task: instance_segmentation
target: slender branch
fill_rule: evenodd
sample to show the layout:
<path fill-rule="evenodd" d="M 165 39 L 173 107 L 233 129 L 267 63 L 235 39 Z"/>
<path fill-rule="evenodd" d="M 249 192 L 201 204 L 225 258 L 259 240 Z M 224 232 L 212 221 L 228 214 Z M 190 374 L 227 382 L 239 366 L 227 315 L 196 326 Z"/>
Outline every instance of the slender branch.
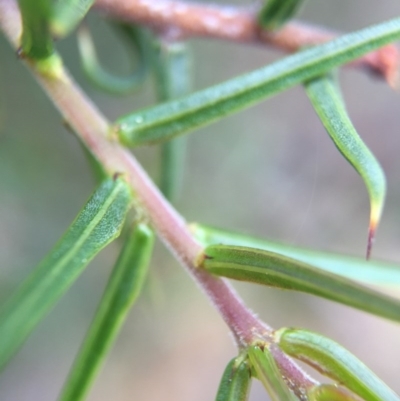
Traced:
<path fill-rule="evenodd" d="M 31 71 L 47 93 L 66 121 L 95 156 L 103 165 L 105 169 L 110 175 L 123 174 L 134 192 L 136 201 L 136 209 L 143 212 L 148 218 L 160 237 L 208 296 L 232 331 L 239 346 L 244 346 L 253 340 L 254 336 L 267 335 L 272 331 L 268 326 L 256 318 L 253 314 L 244 304 L 229 284 L 224 280 L 214 277 L 202 269 L 198 269 L 197 265 L 203 252 L 202 248 L 192 236 L 185 221 L 166 200 L 130 152 L 118 144 L 107 139 L 109 124 L 99 111 L 78 87 L 63 68 L 56 77 L 43 75 L 26 59 Z M 0 26 L 15 48 L 18 48 L 21 31 L 20 15 L 15 0 L 0 0 Z"/>
<path fill-rule="evenodd" d="M 110 16 L 127 21 L 131 21 L 147 25 L 175 37 L 189 37 L 194 36 L 211 37 L 240 42 L 263 44 L 288 52 L 294 52 L 304 47 L 315 45 L 331 40 L 337 36 L 337 32 L 327 30 L 323 28 L 298 22 L 289 23 L 279 30 L 274 32 L 261 29 L 257 22 L 255 11 L 249 8 L 188 3 L 178 0 L 96 0 L 94 7 Z M 349 66 L 360 68 L 384 78 L 393 88 L 398 82 L 398 76 L 400 65 L 400 51 L 395 45 L 388 45 L 349 64 Z"/>
<path fill-rule="evenodd" d="M 42 74 L 26 61 L 31 71 L 47 93 L 64 118 L 99 161 L 110 174 L 124 174 L 136 197 L 136 209 L 144 211 L 160 237 L 207 295 L 231 330 L 239 347 L 245 347 L 259 337 L 271 341 L 272 329 L 256 317 L 246 306 L 232 288 L 225 280 L 212 276 L 204 270 L 197 268 L 204 250 L 192 236 L 184 220 L 165 199 L 132 154 L 117 143 L 107 139 L 109 124 L 96 107 L 76 85 L 66 71 L 62 69 L 60 75 L 56 77 Z M 0 0 L 0 26 L 14 47 L 18 49 L 21 33 L 21 23 L 19 11 L 14 0 Z M 311 382 L 308 376 L 289 358 L 280 357 L 278 361 L 279 366 L 288 377 L 293 373 L 294 377 L 293 382 L 302 389 L 308 386 Z"/>

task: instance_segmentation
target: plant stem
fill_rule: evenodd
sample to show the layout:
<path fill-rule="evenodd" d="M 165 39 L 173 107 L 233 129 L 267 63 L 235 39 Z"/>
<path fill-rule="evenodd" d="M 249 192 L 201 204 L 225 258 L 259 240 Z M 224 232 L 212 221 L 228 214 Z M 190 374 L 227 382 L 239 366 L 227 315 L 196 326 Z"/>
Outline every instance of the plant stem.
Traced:
<path fill-rule="evenodd" d="M 309 376 L 301 369 L 285 354 L 282 351 L 276 344 L 271 344 L 270 351 L 272 355 L 282 374 L 283 379 L 285 380 L 288 386 L 296 395 L 300 400 L 307 400 L 307 391 L 319 383 Z"/>
<path fill-rule="evenodd" d="M 212 276 L 205 270 L 197 267 L 201 262 L 203 255 L 203 248 L 192 235 L 185 221 L 163 196 L 133 156 L 118 143 L 108 140 L 109 124 L 105 118 L 74 82 L 63 68 L 57 76 L 42 74 L 29 60 L 25 60 L 28 67 L 47 93 L 66 121 L 76 133 L 80 139 L 103 166 L 105 171 L 111 175 L 122 174 L 130 185 L 136 197 L 136 210 L 143 211 L 160 238 L 186 269 L 208 297 L 232 332 L 239 348 L 246 347 L 259 338 L 271 342 L 273 329 L 257 318 L 243 302 L 228 282 L 223 279 Z M 21 35 L 21 18 L 15 0 L 0 0 L 0 27 L 14 47 L 18 48 Z M 282 354 L 277 361 L 279 367 L 288 378 L 299 387 L 300 391 L 310 385 L 310 380 L 294 361 Z"/>
<path fill-rule="evenodd" d="M 303 48 L 326 42 L 335 38 L 339 33 L 322 28 L 299 22 L 290 22 L 277 31 L 270 31 L 260 28 L 257 19 L 258 10 L 242 7 L 189 3 L 179 0 L 151 0 L 147 1 L 139 0 L 96 0 L 94 7 L 107 14 L 122 20 L 135 22 L 166 31 L 176 37 L 186 37 L 197 36 L 217 38 L 240 42 L 263 44 L 288 52 L 295 52 Z M 389 45 L 353 61 L 350 65 L 376 74 L 384 78 L 392 86 L 396 86 L 398 79 L 398 71 L 400 64 L 400 51 L 393 45 Z"/>
<path fill-rule="evenodd" d="M 66 121 L 92 153 L 104 167 L 105 171 L 111 175 L 118 174 L 123 175 L 135 194 L 136 202 L 135 206 L 138 211 L 144 213 L 159 236 L 165 244 L 182 264 L 208 296 L 232 331 L 238 346 L 244 346 L 252 342 L 255 337 L 266 336 L 271 332 L 270 328 L 258 319 L 253 314 L 244 304 L 227 282 L 211 275 L 205 271 L 197 268 L 203 253 L 203 248 L 192 236 L 185 221 L 163 196 L 130 152 L 117 143 L 108 139 L 109 123 L 105 118 L 74 82 L 65 69 L 61 69 L 57 77 L 45 76 L 26 60 L 31 71 L 47 93 Z M 21 23 L 19 11 L 14 0 L 0 0 L 0 26 L 15 48 L 18 48 L 21 29 Z"/>

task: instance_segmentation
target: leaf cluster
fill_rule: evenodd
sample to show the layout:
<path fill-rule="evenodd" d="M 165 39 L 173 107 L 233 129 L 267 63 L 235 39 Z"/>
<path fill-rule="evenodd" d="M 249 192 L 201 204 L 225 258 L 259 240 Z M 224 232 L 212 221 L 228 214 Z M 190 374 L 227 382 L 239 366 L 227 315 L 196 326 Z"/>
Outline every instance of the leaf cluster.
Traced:
<path fill-rule="evenodd" d="M 382 215 L 386 193 L 385 175 L 380 164 L 358 134 L 349 117 L 336 75 L 342 65 L 400 38 L 400 18 L 336 38 L 328 43 L 306 49 L 257 70 L 191 94 L 190 59 L 186 43 L 175 43 L 140 27 L 112 22 L 141 61 L 130 77 L 117 77 L 105 71 L 98 60 L 88 29 L 82 26 L 78 34 L 84 69 L 94 84 L 105 90 L 120 94 L 135 90 L 150 74 L 156 83 L 160 104 L 119 118 L 110 126 L 109 133 L 110 141 L 118 141 L 128 147 L 158 143 L 162 143 L 160 190 L 171 202 L 178 196 L 184 168 L 185 144 L 179 136 L 232 114 L 297 85 L 302 85 L 335 146 L 360 175 L 366 186 L 371 206 L 367 252 L 369 258 L 376 229 Z M 88 148 L 88 154 L 98 175 L 98 187 L 64 235 L 0 310 L 0 366 L 4 366 L 35 328 L 99 252 L 119 236 L 124 226 L 128 232 L 93 321 L 83 342 L 60 395 L 61 401 L 78 401 L 84 399 L 130 309 L 140 294 L 145 280 L 154 244 L 154 226 L 138 202 L 137 195 L 122 173 L 111 177 Z M 206 274 L 304 293 L 323 298 L 398 322 L 400 318 L 400 301 L 362 284 L 400 282 L 400 271 L 397 266 L 354 259 L 290 247 L 193 223 L 192 234 L 203 247 L 196 267 Z M 322 335 L 303 329 L 283 328 L 277 331 L 255 332 L 251 339 L 239 343 L 238 356 L 228 362 L 216 397 L 216 401 L 246 401 L 253 378 L 261 381 L 272 400 L 339 400 L 396 401 L 400 398 L 354 356 L 340 345 Z M 23 24 L 21 50 L 30 65 L 42 75 L 58 80 L 62 61 L 54 46 L 54 38 L 61 38 L 73 32 L 94 2 L 78 0 L 39 1 L 19 0 Z M 258 17 L 261 26 L 267 29 L 278 29 L 295 15 L 302 1 L 270 1 L 261 8 Z M 292 358 L 301 360 L 332 380 L 334 384 L 322 384 L 301 374 L 293 374 Z M 132 207 L 137 212 L 131 225 L 127 216 Z"/>

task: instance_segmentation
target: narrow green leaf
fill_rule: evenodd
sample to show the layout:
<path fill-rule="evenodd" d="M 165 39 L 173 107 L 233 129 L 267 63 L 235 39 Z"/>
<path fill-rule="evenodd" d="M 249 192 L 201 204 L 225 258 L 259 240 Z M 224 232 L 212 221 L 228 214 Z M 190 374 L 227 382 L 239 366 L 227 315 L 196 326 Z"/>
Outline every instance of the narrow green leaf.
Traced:
<path fill-rule="evenodd" d="M 282 375 L 277 366 L 272 355 L 266 346 L 264 352 L 257 346 L 252 346 L 248 348 L 248 353 L 251 365 L 254 369 L 257 375 L 257 378 L 261 381 L 268 393 L 272 401 L 298 401 L 295 395 L 290 391 L 282 377 Z"/>
<path fill-rule="evenodd" d="M 275 252 L 311 265 L 321 269 L 353 279 L 360 280 L 367 283 L 373 284 L 400 285 L 400 266 L 393 263 L 373 261 L 368 262 L 364 259 L 337 254 L 322 252 L 290 246 L 232 232 L 198 224 L 191 224 L 191 230 L 197 239 L 205 246 L 216 244 L 221 244 L 243 246 Z"/>
<path fill-rule="evenodd" d="M 321 384 L 317 386 L 315 386 L 307 392 L 307 399 L 310 401 L 360 401 L 359 398 L 354 395 L 346 390 L 335 385 L 327 384 Z"/>
<path fill-rule="evenodd" d="M 215 245 L 206 247 L 203 265 L 210 273 L 238 280 L 257 283 L 278 288 L 300 291 L 318 296 L 396 321 L 400 321 L 400 301 L 370 289 L 343 277 L 316 269 L 312 266 L 276 253 L 252 248 L 222 245 Z"/>
<path fill-rule="evenodd" d="M 154 54 L 153 61 L 158 97 L 160 101 L 171 100 L 185 95 L 189 93 L 191 89 L 191 61 L 188 52 L 187 46 L 182 42 L 175 42 L 171 43 L 159 39 L 154 45 Z M 161 145 L 160 189 L 169 201 L 176 199 L 179 194 L 183 179 L 185 154 L 186 152 L 186 138 L 176 138 Z"/>
<path fill-rule="evenodd" d="M 246 401 L 249 395 L 251 380 L 250 371 L 247 362 L 240 357 L 236 357 L 230 361 L 225 369 L 217 392 L 216 401 Z"/>
<path fill-rule="evenodd" d="M 140 224 L 135 227 L 125 244 L 114 268 L 93 321 L 78 355 L 74 363 L 59 400 L 64 401 L 80 401 L 84 399 L 95 376 L 102 364 L 130 309 L 139 295 L 146 277 L 154 241 L 154 234 L 146 225 Z"/>
<path fill-rule="evenodd" d="M 61 38 L 66 36 L 75 29 L 77 25 L 81 22 L 93 4 L 95 0 L 55 0 L 53 10 L 51 21 L 51 31 L 56 37 Z"/>
<path fill-rule="evenodd" d="M 303 4 L 305 0 L 267 0 L 265 4 L 262 8 L 258 15 L 258 20 L 261 27 L 268 29 L 273 30 L 278 28 L 284 24 L 295 15 Z"/>
<path fill-rule="evenodd" d="M 129 188 L 123 180 L 118 179 L 105 181 L 91 197 L 83 209 L 61 239 L 3 307 L 0 313 L 0 368 L 4 365 L 38 323 L 51 309 L 58 300 L 67 290 L 91 260 L 109 243 L 119 235 L 126 214 L 131 202 L 131 193 Z"/>
<path fill-rule="evenodd" d="M 143 32 L 138 28 L 132 25 L 117 23 L 111 23 L 114 29 L 129 46 L 129 50 L 134 52 L 133 57 L 137 62 L 132 64 L 138 64 L 133 70 L 131 74 L 126 76 L 119 76 L 109 73 L 99 62 L 91 34 L 87 26 L 83 25 L 79 28 L 77 36 L 78 42 L 78 47 L 81 57 L 82 67 L 88 79 L 97 87 L 107 92 L 120 95 L 125 94 L 129 94 L 140 87 L 144 82 L 147 76 L 148 69 L 146 45 Z"/>
<path fill-rule="evenodd" d="M 384 173 L 379 163 L 371 152 L 359 136 L 352 123 L 347 113 L 339 88 L 332 74 L 319 77 L 308 82 L 305 86 L 308 95 L 317 113 L 330 136 L 339 150 L 342 154 L 362 177 L 367 188 L 369 194 L 371 206 L 367 253 L 367 259 L 369 258 L 375 231 L 380 220 L 384 205 L 386 190 L 386 181 Z"/>
<path fill-rule="evenodd" d="M 195 93 L 186 97 L 128 115 L 118 120 L 112 128 L 112 134 L 118 134 L 122 142 L 130 146 L 134 146 L 162 141 L 210 123 L 251 105 L 259 101 L 353 60 L 365 54 L 400 38 L 400 17 L 387 22 L 356 32 L 345 35 L 330 42 L 303 51 L 285 58 L 266 67 Z"/>
<path fill-rule="evenodd" d="M 339 344 L 319 334 L 305 330 L 286 328 L 276 331 L 276 336 L 277 342 L 284 352 L 312 366 L 324 375 L 328 376 L 355 393 L 366 401 L 399 401 L 400 399 L 394 392 L 360 361 L 353 355 Z"/>
<path fill-rule="evenodd" d="M 27 57 L 34 60 L 40 60 L 47 59 L 53 55 L 54 51 L 53 41 L 49 29 L 49 22 L 51 11 L 51 7 L 50 0 L 18 0 L 22 18 L 23 31 L 21 41 L 21 48 L 23 56 Z"/>

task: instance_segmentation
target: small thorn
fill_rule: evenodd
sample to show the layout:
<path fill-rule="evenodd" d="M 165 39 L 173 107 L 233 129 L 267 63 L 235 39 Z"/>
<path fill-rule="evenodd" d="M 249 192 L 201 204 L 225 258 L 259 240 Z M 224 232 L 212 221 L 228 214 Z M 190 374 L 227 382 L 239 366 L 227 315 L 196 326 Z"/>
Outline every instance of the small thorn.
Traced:
<path fill-rule="evenodd" d="M 115 172 L 113 175 L 113 177 L 112 177 L 114 181 L 115 181 L 121 177 L 122 175 L 123 177 L 123 173 L 119 172 Z"/>
<path fill-rule="evenodd" d="M 22 47 L 19 47 L 16 51 L 16 55 L 18 59 L 25 59 L 26 57 L 26 55 L 23 50 Z"/>
<path fill-rule="evenodd" d="M 372 248 L 375 238 L 375 231 L 376 231 L 374 226 L 370 226 L 368 234 L 367 250 L 366 255 L 366 260 L 369 260 L 371 255 Z"/>

